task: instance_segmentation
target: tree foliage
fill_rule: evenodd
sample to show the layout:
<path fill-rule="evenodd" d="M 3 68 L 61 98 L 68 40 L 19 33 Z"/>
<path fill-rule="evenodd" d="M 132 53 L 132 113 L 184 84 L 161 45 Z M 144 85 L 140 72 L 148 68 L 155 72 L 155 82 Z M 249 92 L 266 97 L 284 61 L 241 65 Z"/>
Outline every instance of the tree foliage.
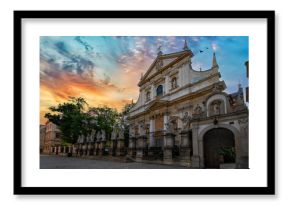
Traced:
<path fill-rule="evenodd" d="M 100 130 L 104 130 L 106 133 L 107 134 L 112 132 L 115 125 L 118 114 L 117 110 L 115 109 L 104 106 L 105 107 L 92 107 L 89 109 L 89 113 L 93 116 L 95 121 L 97 122 L 98 128 Z"/>
<path fill-rule="evenodd" d="M 68 143 L 75 143 L 80 135 L 87 135 L 90 130 L 86 125 L 89 118 L 89 115 L 86 113 L 84 111 L 87 104 L 84 98 L 79 97 L 79 98 L 74 97 L 70 97 L 68 101 L 68 102 L 58 104 L 57 106 L 53 106 L 48 109 L 53 113 L 46 113 L 45 116 L 49 121 L 57 125 L 59 128 L 62 134 L 62 141 Z"/>
<path fill-rule="evenodd" d="M 53 106 L 48 109 L 52 112 L 45 113 L 45 116 L 48 120 L 58 126 L 62 134 L 62 143 L 76 143 L 79 136 L 87 136 L 91 134 L 93 130 L 98 131 L 104 130 L 106 132 L 106 136 L 109 137 L 115 126 L 119 123 L 118 119 L 122 116 L 125 116 L 133 106 L 135 104 L 129 104 L 125 105 L 121 113 L 118 113 L 116 109 L 110 108 L 105 106 L 103 107 L 88 107 L 88 105 L 84 98 L 78 97 L 70 97 L 68 102 L 58 104 L 57 106 Z"/>

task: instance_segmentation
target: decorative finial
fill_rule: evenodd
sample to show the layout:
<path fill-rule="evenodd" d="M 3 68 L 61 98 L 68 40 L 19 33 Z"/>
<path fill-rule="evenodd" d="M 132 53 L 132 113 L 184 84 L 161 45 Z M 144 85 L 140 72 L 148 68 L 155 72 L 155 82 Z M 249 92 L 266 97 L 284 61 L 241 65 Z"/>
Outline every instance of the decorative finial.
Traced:
<path fill-rule="evenodd" d="M 160 45 L 157 50 L 158 51 L 157 55 L 158 53 L 158 56 L 163 54 L 161 50 L 161 47 L 163 46 Z"/>
<path fill-rule="evenodd" d="M 187 40 L 185 38 L 183 50 L 189 50 L 187 43 Z"/>
<path fill-rule="evenodd" d="M 215 51 L 213 54 L 212 67 L 214 67 L 218 66 L 216 58 Z"/>
<path fill-rule="evenodd" d="M 242 87 L 241 82 L 240 84 L 240 79 L 238 85 L 238 89 L 239 91 Z"/>

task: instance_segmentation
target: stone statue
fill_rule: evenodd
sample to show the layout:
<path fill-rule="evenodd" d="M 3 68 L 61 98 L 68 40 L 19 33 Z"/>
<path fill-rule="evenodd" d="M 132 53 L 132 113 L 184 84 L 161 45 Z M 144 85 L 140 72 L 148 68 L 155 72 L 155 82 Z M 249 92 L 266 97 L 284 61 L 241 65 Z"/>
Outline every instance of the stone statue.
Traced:
<path fill-rule="evenodd" d="M 176 77 L 173 77 L 171 83 L 171 88 L 173 89 L 177 87 L 177 82 Z"/>
<path fill-rule="evenodd" d="M 101 132 L 97 132 L 97 140 L 100 141 L 102 137 L 101 134 Z"/>
<path fill-rule="evenodd" d="M 168 134 L 171 130 L 170 127 L 170 123 L 165 123 L 165 130 Z"/>
<path fill-rule="evenodd" d="M 84 136 L 82 135 L 81 134 L 78 138 L 78 143 L 84 143 Z"/>
<path fill-rule="evenodd" d="M 185 112 L 183 118 L 181 118 L 181 120 L 183 124 L 183 129 L 189 129 L 190 125 L 191 118 L 188 113 L 189 112 Z"/>
<path fill-rule="evenodd" d="M 104 130 L 102 130 L 101 133 L 101 140 L 105 140 L 106 139 L 106 135 Z"/>
<path fill-rule="evenodd" d="M 199 115 L 202 113 L 202 108 L 198 103 L 197 106 L 194 110 L 194 114 Z"/>
<path fill-rule="evenodd" d="M 145 129 L 145 134 L 149 134 L 150 130 L 150 125 L 148 124 L 146 124 Z"/>
<path fill-rule="evenodd" d="M 213 105 L 213 110 L 214 114 L 217 114 L 215 115 L 220 114 L 220 102 L 214 102 Z"/>
<path fill-rule="evenodd" d="M 114 128 L 111 134 L 111 137 L 113 140 L 116 139 L 116 128 Z"/>

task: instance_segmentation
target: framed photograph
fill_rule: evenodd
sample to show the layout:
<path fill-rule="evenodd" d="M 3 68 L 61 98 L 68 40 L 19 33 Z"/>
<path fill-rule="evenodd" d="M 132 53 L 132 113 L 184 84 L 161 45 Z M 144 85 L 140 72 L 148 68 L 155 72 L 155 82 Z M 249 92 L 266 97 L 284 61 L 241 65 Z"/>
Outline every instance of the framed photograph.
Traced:
<path fill-rule="evenodd" d="M 275 194 L 275 81 L 275 11 L 14 11 L 14 194 L 144 194 L 153 195 L 232 194 Z"/>

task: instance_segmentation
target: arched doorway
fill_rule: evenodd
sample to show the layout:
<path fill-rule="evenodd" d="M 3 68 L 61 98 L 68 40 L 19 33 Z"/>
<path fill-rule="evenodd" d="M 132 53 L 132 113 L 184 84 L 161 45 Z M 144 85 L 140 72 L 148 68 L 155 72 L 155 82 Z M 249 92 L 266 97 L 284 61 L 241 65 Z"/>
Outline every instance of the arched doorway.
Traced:
<path fill-rule="evenodd" d="M 235 140 L 233 132 L 228 129 L 224 128 L 215 128 L 210 130 L 205 133 L 203 142 L 204 146 L 204 162 L 205 168 L 219 168 L 220 163 L 222 163 L 221 161 L 220 152 L 221 148 L 232 149 L 236 148 L 235 147 Z"/>

